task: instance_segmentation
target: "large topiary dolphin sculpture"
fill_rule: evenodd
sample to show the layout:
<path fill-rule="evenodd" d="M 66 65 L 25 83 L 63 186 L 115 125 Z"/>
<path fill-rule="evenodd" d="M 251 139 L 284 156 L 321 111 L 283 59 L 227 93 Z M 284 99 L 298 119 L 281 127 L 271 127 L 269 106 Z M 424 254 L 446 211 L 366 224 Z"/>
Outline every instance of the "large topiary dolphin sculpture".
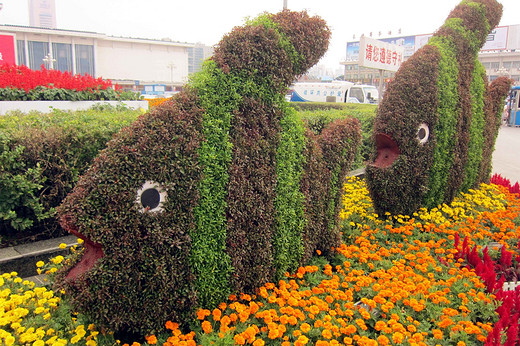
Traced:
<path fill-rule="evenodd" d="M 278 14 L 265 14 L 226 35 L 216 48 L 214 56 L 176 97 L 141 117 L 111 140 L 59 209 L 62 226 L 84 240 L 84 255 L 63 269 L 56 281 L 56 288 L 66 291 L 75 307 L 101 325 L 120 332 L 146 333 L 163 326 L 167 320 L 186 322 L 196 307 L 211 307 L 226 299 L 230 293 L 252 292 L 261 285 L 281 277 L 309 259 L 316 250 L 326 253 L 339 244 L 340 235 L 336 226 L 343 177 L 352 160 L 360 139 L 360 128 L 357 120 L 347 119 L 332 123 L 319 134 L 310 132 L 283 99 L 285 90 L 295 77 L 314 65 L 326 51 L 330 33 L 323 19 L 296 12 L 284 11 Z"/>
<path fill-rule="evenodd" d="M 499 22 L 503 8 L 496 0 L 463 0 L 451 13 L 443 26 L 435 33 L 426 46 L 422 47 L 401 66 L 394 79 L 389 85 L 378 111 L 374 127 L 374 161 L 366 167 L 366 179 L 377 212 L 381 215 L 387 212 L 394 214 L 411 214 L 421 207 L 433 208 L 442 203 L 449 203 L 458 192 L 467 190 L 489 180 L 491 169 L 491 157 L 500 122 L 500 113 L 504 99 L 510 87 L 510 81 L 506 78 L 499 78 L 488 85 L 484 68 L 478 60 L 478 53 L 490 32 Z"/>

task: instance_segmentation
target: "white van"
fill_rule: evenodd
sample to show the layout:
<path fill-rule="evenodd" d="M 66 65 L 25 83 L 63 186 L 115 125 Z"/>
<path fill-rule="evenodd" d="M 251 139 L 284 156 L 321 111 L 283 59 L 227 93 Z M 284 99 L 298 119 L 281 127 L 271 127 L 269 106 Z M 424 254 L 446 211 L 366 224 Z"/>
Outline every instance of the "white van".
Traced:
<path fill-rule="evenodd" d="M 332 81 L 334 82 L 306 83 L 308 82 L 297 83 L 293 84 L 290 89 L 290 101 L 297 102 L 341 102 L 374 104 L 378 102 L 379 94 L 376 87 L 369 85 L 355 85 L 351 82 L 341 81 Z"/>

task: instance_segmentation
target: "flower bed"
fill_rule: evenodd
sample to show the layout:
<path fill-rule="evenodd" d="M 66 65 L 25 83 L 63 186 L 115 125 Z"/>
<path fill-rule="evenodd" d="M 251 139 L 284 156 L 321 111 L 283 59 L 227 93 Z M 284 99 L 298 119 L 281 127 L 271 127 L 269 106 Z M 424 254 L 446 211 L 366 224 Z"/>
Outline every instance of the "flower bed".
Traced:
<path fill-rule="evenodd" d="M 105 80 L 87 75 L 73 75 L 68 72 L 63 72 L 56 70 L 48 70 L 43 67 L 39 70 L 32 70 L 25 66 L 16 66 L 5 63 L 0 66 L 0 101 L 47 100 L 66 100 L 71 101 L 94 100 L 134 100 L 138 99 L 138 94 L 133 92 L 126 92 L 118 85 L 113 85 L 110 80 Z"/>
<path fill-rule="evenodd" d="M 269 283 L 260 288 L 256 296 L 232 296 L 213 310 L 199 310 L 193 321 L 181 321 L 183 325 L 167 322 L 164 329 L 139 341 L 143 344 L 185 345 L 233 344 L 272 345 L 333 345 L 346 344 L 369 345 L 409 344 L 424 345 L 437 344 L 470 345 L 507 343 L 514 345 L 517 337 L 518 311 L 509 296 L 518 298 L 519 291 L 503 292 L 498 285 L 490 285 L 489 280 L 500 281 L 495 272 L 490 276 L 489 262 L 508 264 L 508 253 L 512 256 L 511 267 L 515 268 L 518 260 L 518 241 L 520 234 L 520 195 L 510 193 L 506 187 L 483 184 L 479 190 L 473 190 L 456 198 L 451 205 L 443 205 L 430 210 L 423 209 L 412 215 L 387 215 L 384 221 L 375 215 L 364 181 L 349 177 L 345 185 L 342 210 L 344 244 L 337 249 L 337 256 L 329 263 L 318 253 L 311 263 L 277 283 Z M 91 345 L 110 345 L 115 343 L 115 337 L 89 323 L 85 315 L 72 318 L 67 303 L 59 293 L 35 287 L 12 274 L 4 274 L 0 282 L 0 326 L 0 337 L 5 344 L 62 345 L 77 343 Z M 484 248 L 490 241 L 501 244 L 501 257 L 493 252 L 488 260 Z M 58 257 L 41 268 L 51 274 L 65 259 Z M 467 258 L 468 249 L 474 249 L 472 259 Z M 477 256 L 487 266 L 478 264 Z"/>

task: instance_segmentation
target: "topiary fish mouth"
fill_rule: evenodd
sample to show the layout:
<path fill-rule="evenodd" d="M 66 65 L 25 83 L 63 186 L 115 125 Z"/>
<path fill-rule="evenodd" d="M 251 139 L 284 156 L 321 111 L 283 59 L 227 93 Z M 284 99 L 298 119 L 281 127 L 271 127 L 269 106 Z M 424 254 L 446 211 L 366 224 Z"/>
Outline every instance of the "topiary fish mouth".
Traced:
<path fill-rule="evenodd" d="M 377 150 L 377 155 L 375 160 L 371 165 L 378 168 L 386 168 L 391 166 L 399 156 L 400 152 L 399 148 L 397 144 L 389 135 L 382 133 L 378 133 L 375 137 L 376 148 Z"/>
<path fill-rule="evenodd" d="M 66 277 L 68 279 L 76 280 L 79 276 L 89 271 L 95 264 L 98 260 L 104 256 L 103 250 L 101 244 L 95 243 L 90 240 L 80 233 L 76 231 L 70 231 L 84 241 L 83 245 L 85 249 L 81 260 L 72 267 L 67 274 Z"/>

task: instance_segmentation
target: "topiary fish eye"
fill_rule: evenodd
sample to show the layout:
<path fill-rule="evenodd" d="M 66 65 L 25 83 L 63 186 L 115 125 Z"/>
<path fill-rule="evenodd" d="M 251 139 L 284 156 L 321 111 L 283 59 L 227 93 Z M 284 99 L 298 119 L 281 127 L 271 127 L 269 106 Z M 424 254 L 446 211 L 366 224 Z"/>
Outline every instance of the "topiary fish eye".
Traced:
<path fill-rule="evenodd" d="M 137 192 L 136 203 L 141 207 L 139 211 L 142 212 L 148 211 L 151 212 L 163 212 L 163 206 L 167 199 L 167 193 L 162 186 L 158 183 L 151 181 L 146 181 L 143 185 Z"/>
<path fill-rule="evenodd" d="M 428 141 L 429 137 L 429 126 L 425 123 L 423 123 L 419 125 L 417 133 L 417 139 L 418 139 L 420 144 L 424 144 Z"/>

